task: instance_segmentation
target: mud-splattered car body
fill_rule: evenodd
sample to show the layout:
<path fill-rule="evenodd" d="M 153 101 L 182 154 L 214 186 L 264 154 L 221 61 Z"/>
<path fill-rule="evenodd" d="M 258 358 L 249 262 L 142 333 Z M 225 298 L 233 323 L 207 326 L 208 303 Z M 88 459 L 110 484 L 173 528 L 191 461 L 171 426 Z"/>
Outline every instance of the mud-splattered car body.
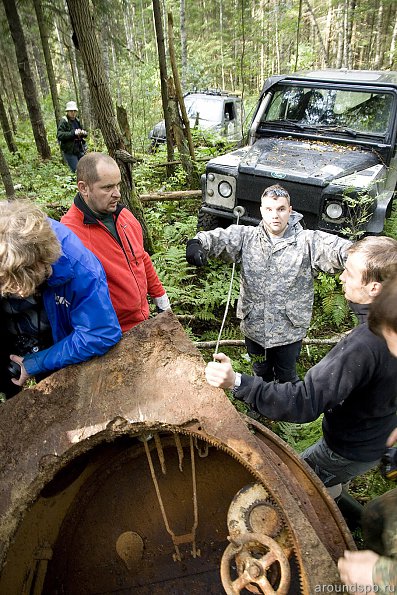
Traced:
<path fill-rule="evenodd" d="M 302 213 L 307 227 L 344 235 L 360 230 L 370 234 L 380 234 L 391 208 L 397 180 L 396 136 L 397 132 L 397 72 L 326 70 L 269 77 L 264 86 L 252 122 L 246 146 L 210 161 L 202 180 L 203 202 L 199 215 L 199 226 L 205 229 L 228 225 L 233 222 L 233 209 L 238 205 L 245 207 L 245 214 L 239 222 L 250 225 L 259 223 L 260 197 L 264 189 L 278 182 L 289 191 L 294 209 Z"/>

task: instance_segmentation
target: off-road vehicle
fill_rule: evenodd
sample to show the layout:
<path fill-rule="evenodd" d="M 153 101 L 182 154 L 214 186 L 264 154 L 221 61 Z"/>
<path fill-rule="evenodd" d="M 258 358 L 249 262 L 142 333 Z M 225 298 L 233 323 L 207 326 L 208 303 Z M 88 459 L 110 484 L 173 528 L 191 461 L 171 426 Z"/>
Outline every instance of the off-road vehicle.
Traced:
<path fill-rule="evenodd" d="M 241 141 L 243 135 L 242 130 L 243 110 L 241 97 L 221 91 L 209 90 L 187 93 L 184 97 L 184 102 L 191 127 L 220 136 L 230 141 Z M 154 144 L 166 141 L 165 121 L 163 120 L 156 124 L 149 134 L 149 137 Z"/>
<path fill-rule="evenodd" d="M 396 135 L 397 131 L 397 72 L 326 70 L 274 76 L 266 81 L 259 99 L 249 132 L 247 146 L 209 161 L 202 182 L 203 203 L 199 213 L 199 228 L 208 229 L 231 224 L 234 219 L 233 209 L 238 205 L 244 207 L 245 213 L 240 222 L 246 224 L 257 224 L 260 220 L 260 197 L 265 188 L 278 182 L 290 192 L 293 208 L 303 214 L 306 227 L 350 236 L 360 229 L 368 234 L 379 234 L 383 230 L 385 219 L 390 212 L 397 181 Z"/>

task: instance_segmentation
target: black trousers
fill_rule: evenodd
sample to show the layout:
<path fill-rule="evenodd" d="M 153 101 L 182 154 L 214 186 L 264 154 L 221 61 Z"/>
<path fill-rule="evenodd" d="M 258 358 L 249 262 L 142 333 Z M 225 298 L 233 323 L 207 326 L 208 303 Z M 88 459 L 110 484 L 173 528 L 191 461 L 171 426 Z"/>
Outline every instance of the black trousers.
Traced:
<path fill-rule="evenodd" d="M 301 340 L 293 343 L 265 349 L 257 343 L 246 337 L 245 342 L 247 350 L 253 362 L 253 370 L 256 376 L 261 376 L 265 381 L 270 382 L 275 380 L 282 383 L 287 382 L 297 382 L 299 378 L 296 371 L 296 363 L 300 353 L 302 342 Z"/>

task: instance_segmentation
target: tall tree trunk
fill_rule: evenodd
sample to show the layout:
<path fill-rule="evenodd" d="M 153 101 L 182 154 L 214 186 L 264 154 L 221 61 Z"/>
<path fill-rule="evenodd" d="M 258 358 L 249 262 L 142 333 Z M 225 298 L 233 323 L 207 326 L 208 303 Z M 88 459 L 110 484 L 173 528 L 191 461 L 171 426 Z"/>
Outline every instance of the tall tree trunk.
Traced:
<path fill-rule="evenodd" d="M 349 9 L 349 4 L 348 0 L 344 0 L 343 9 L 343 40 L 342 67 L 348 68 L 348 31 Z"/>
<path fill-rule="evenodd" d="M 224 61 L 223 38 L 223 0 L 219 0 L 219 25 L 220 47 L 220 51 L 221 71 L 222 85 L 222 89 L 225 89 L 225 70 Z"/>
<path fill-rule="evenodd" d="M 302 0 L 299 0 L 298 21 L 297 20 L 296 33 L 296 41 L 295 60 L 295 64 L 294 71 L 296 71 L 298 66 L 299 49 L 300 37 L 300 25 L 302 13 Z"/>
<path fill-rule="evenodd" d="M 33 59 L 33 64 L 35 65 L 36 79 L 36 88 L 38 87 L 40 90 L 42 98 L 45 98 L 49 93 L 49 87 L 46 72 L 45 66 L 43 62 L 39 47 L 35 39 L 29 34 L 28 41 L 29 50 L 30 55 Z M 32 60 L 29 61 L 32 63 Z"/>
<path fill-rule="evenodd" d="M 349 69 L 353 68 L 353 52 L 352 48 L 353 46 L 352 42 L 354 23 L 355 16 L 356 0 L 349 0 L 348 5 L 348 9 L 347 32 L 347 66 Z"/>
<path fill-rule="evenodd" d="M 343 29 L 341 25 L 343 22 L 343 16 L 342 9 L 339 5 L 336 10 L 336 18 L 335 20 L 337 24 L 337 45 L 336 64 L 336 68 L 341 68 L 343 59 Z"/>
<path fill-rule="evenodd" d="M 61 118 L 61 113 L 59 104 L 59 100 L 56 82 L 49 44 L 49 36 L 46 22 L 44 16 L 41 0 L 33 0 L 33 3 L 35 11 L 39 29 L 41 42 L 43 50 L 46 66 L 52 101 L 56 125 L 58 125 Z"/>
<path fill-rule="evenodd" d="M 328 5 L 326 21 L 325 34 L 325 63 L 328 64 L 330 63 L 331 35 L 332 15 L 333 15 L 332 0 L 328 0 Z"/>
<path fill-rule="evenodd" d="M 181 82 L 183 90 L 186 90 L 187 64 L 187 44 L 186 25 L 186 21 L 185 0 L 180 0 L 180 29 L 181 51 L 181 61 L 182 71 Z"/>
<path fill-rule="evenodd" d="M 73 82 L 71 77 L 70 68 L 68 68 L 68 60 L 65 53 L 65 44 L 63 38 L 63 33 L 61 28 L 60 30 L 56 19 L 54 24 L 55 30 L 59 48 L 59 53 L 61 57 L 61 64 L 64 69 L 64 78 L 67 84 L 67 89 L 71 89 L 73 85 Z"/>
<path fill-rule="evenodd" d="M 173 25 L 172 13 L 168 13 L 168 38 L 170 58 L 174 80 L 174 86 L 169 80 L 168 90 L 169 100 L 170 98 L 170 89 L 173 97 L 177 100 L 175 110 L 175 103 L 170 107 L 173 111 L 172 123 L 174 135 L 180 155 L 182 165 L 187 175 L 187 179 L 189 187 L 193 188 L 197 186 L 199 181 L 198 174 L 194 163 L 195 159 L 194 147 L 190 129 L 190 124 L 184 102 L 176 61 L 174 46 Z M 178 106 L 179 104 L 182 115 L 184 128 L 183 130 L 182 123 L 179 113 Z"/>
<path fill-rule="evenodd" d="M 3 132 L 9 151 L 13 153 L 17 153 L 17 147 L 14 138 L 13 133 L 10 126 L 5 107 L 1 94 L 0 95 L 0 119 L 1 125 Z"/>
<path fill-rule="evenodd" d="M 389 67 L 391 69 L 393 68 L 396 63 L 396 52 L 397 30 L 397 18 L 395 18 L 392 36 L 390 46 Z"/>
<path fill-rule="evenodd" d="M 80 89 L 78 81 L 77 68 L 75 50 L 72 44 L 68 42 L 67 47 L 67 53 L 73 82 L 74 94 L 74 99 L 79 107 L 80 101 Z"/>
<path fill-rule="evenodd" d="M 376 69 L 381 69 L 383 60 L 382 43 L 382 27 L 384 8 L 383 0 L 381 0 L 378 9 L 375 27 L 376 34 L 375 45 L 375 54 L 373 68 Z"/>
<path fill-rule="evenodd" d="M 322 34 L 315 15 L 309 0 L 305 0 L 312 23 L 314 29 L 317 35 L 321 51 L 322 61 L 323 66 L 327 67 L 326 58 L 326 49 L 324 43 Z"/>
<path fill-rule="evenodd" d="M 160 74 L 161 89 L 162 103 L 164 115 L 166 131 L 167 153 L 167 161 L 171 163 L 174 159 L 174 154 L 170 121 L 170 109 L 168 104 L 167 77 L 166 55 L 165 50 L 164 30 L 162 23 L 161 10 L 159 0 L 152 0 L 158 50 L 158 54 Z M 169 176 L 173 174 L 174 169 L 171 165 L 167 167 L 167 175 Z"/>
<path fill-rule="evenodd" d="M 80 92 L 80 98 L 79 113 L 80 119 L 85 129 L 99 128 L 99 126 L 92 111 L 92 104 L 91 97 L 86 75 L 82 61 L 80 52 L 76 52 L 76 64 L 78 80 L 78 84 Z"/>
<path fill-rule="evenodd" d="M 31 123 L 36 146 L 39 154 L 44 159 L 49 159 L 51 156 L 50 148 L 47 139 L 46 132 L 38 99 L 37 93 L 28 58 L 26 43 L 16 5 L 14 0 L 3 0 L 3 2 L 9 26 L 15 47 L 21 81 Z"/>
<path fill-rule="evenodd" d="M 95 32 L 95 26 L 93 16 L 90 10 L 89 0 L 66 0 L 72 25 L 85 69 L 93 103 L 94 112 L 102 132 L 104 140 L 110 154 L 117 162 L 120 169 L 122 178 L 121 187 L 121 199 L 129 207 L 140 222 L 142 226 L 145 242 L 145 248 L 150 254 L 153 250 L 152 241 L 146 223 L 142 206 L 136 191 L 132 175 L 131 166 L 133 159 L 125 149 L 121 133 L 118 127 L 109 86 L 105 76 L 102 56 Z"/>
<path fill-rule="evenodd" d="M 10 171 L 4 155 L 2 150 L 0 147 L 0 175 L 2 179 L 6 194 L 7 198 L 11 200 L 15 199 L 15 192 Z"/>

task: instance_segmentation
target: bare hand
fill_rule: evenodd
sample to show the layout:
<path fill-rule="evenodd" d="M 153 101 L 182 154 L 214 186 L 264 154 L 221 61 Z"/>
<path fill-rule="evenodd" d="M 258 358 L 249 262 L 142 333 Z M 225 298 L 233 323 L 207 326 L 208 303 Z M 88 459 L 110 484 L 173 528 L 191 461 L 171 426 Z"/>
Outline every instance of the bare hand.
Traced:
<path fill-rule="evenodd" d="M 235 373 L 230 363 L 230 359 L 223 353 L 214 354 L 214 358 L 218 361 L 208 363 L 205 370 L 206 381 L 212 386 L 223 388 L 233 388 L 235 381 Z"/>
<path fill-rule="evenodd" d="M 372 572 L 375 564 L 379 557 L 375 552 L 368 550 L 362 551 L 344 551 L 344 558 L 339 558 L 338 563 L 338 567 L 341 579 L 347 586 L 364 586 L 368 588 L 373 587 Z M 372 589 L 369 591 L 365 589 L 365 593 L 375 593 Z"/>
<path fill-rule="evenodd" d="M 19 364 L 21 368 L 21 373 L 19 378 L 18 379 L 14 378 L 11 379 L 12 383 L 13 383 L 18 386 L 23 386 L 27 379 L 30 377 L 25 368 L 23 364 L 23 358 L 19 356 L 11 354 L 10 356 L 10 360 L 15 362 Z"/>
<path fill-rule="evenodd" d="M 388 438 L 386 444 L 386 446 L 390 447 L 393 446 L 396 441 L 397 443 L 397 428 L 395 428 L 391 433 Z"/>

